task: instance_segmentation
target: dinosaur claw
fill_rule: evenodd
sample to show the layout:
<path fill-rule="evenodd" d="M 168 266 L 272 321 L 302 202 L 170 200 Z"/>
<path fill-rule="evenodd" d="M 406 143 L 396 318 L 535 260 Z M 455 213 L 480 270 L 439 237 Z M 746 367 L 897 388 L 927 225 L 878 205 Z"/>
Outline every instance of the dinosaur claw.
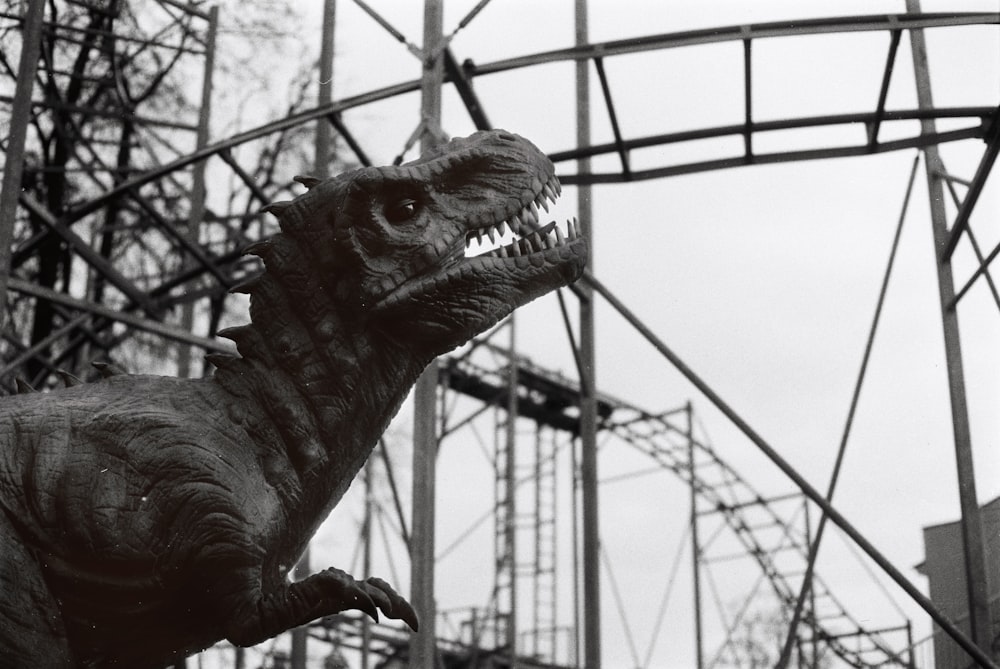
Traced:
<path fill-rule="evenodd" d="M 416 613 L 410 604 L 404 601 L 405 608 L 401 613 L 400 618 L 411 628 L 413 632 L 419 632 L 419 621 Z"/>
<path fill-rule="evenodd" d="M 357 600 L 356 608 L 370 616 L 375 623 L 379 623 L 378 609 L 374 600 L 369 594 L 360 588 L 355 595 L 355 599 Z"/>
<path fill-rule="evenodd" d="M 386 582 L 376 577 L 372 577 L 365 580 L 371 591 L 379 592 L 379 606 L 388 618 L 403 620 L 414 632 L 418 631 L 419 625 L 418 617 L 413 607 Z"/>
<path fill-rule="evenodd" d="M 358 581 L 345 572 L 331 567 L 320 575 L 315 575 L 311 578 L 329 579 L 333 587 L 332 599 L 337 607 L 336 611 L 355 609 L 367 614 L 377 623 L 379 622 L 379 609 L 387 618 L 402 620 L 415 632 L 419 629 L 418 617 L 414 608 L 385 581 L 375 577 L 368 578 L 363 581 Z"/>
<path fill-rule="evenodd" d="M 338 612 L 347 609 L 358 610 L 368 615 L 374 622 L 379 623 L 379 607 L 388 612 L 391 607 L 391 603 L 385 593 L 365 582 L 355 580 L 352 576 L 341 570 L 332 567 L 310 578 L 327 579 L 332 588 L 331 595 L 332 603 L 337 607 L 330 612 Z"/>

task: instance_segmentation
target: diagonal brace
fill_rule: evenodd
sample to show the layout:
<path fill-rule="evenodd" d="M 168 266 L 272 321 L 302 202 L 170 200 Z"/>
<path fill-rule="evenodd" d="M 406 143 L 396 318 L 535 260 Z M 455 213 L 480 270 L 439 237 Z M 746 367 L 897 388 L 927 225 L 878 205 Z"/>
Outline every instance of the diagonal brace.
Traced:
<path fill-rule="evenodd" d="M 138 290 L 134 284 L 117 270 L 103 257 L 67 226 L 59 220 L 30 194 L 22 193 L 20 197 L 21 204 L 73 248 L 76 253 L 88 264 L 102 275 L 119 290 L 130 299 L 137 304 L 151 317 L 157 318 L 157 311 L 153 303 L 144 292 Z"/>
<path fill-rule="evenodd" d="M 984 652 L 946 616 L 900 571 L 843 516 L 836 508 L 776 451 L 703 380 L 598 280 L 589 272 L 585 272 L 583 279 L 617 311 L 752 442 L 767 457 L 798 486 L 801 491 L 815 504 L 900 587 L 960 646 L 977 662 L 983 667 L 991 669 L 1000 669 Z"/>
<path fill-rule="evenodd" d="M 989 127 L 986 138 L 987 148 L 981 160 L 950 231 L 950 235 L 942 252 L 940 260 L 944 262 L 949 261 L 962 234 L 968 225 L 969 219 L 1000 151 L 1000 106 L 989 122 Z"/>

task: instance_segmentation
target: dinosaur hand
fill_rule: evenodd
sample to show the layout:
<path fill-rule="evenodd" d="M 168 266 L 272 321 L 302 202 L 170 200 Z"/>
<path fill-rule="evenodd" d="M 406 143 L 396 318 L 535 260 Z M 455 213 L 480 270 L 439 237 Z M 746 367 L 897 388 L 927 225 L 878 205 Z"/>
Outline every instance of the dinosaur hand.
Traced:
<path fill-rule="evenodd" d="M 359 582 L 344 571 L 334 568 L 329 568 L 317 575 L 329 582 L 331 592 L 329 596 L 339 610 L 356 609 L 368 614 L 374 621 L 379 622 L 378 609 L 389 618 L 403 620 L 412 630 L 417 631 L 419 626 L 417 615 L 412 606 L 387 583 L 381 579 L 373 577 Z"/>

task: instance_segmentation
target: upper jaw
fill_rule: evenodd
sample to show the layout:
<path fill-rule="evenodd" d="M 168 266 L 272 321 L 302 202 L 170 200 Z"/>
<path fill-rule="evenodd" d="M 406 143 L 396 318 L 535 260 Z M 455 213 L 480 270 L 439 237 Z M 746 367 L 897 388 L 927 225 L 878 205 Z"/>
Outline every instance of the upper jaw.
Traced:
<path fill-rule="evenodd" d="M 524 202 L 519 208 L 515 206 L 506 211 L 495 211 L 491 217 L 479 217 L 465 234 L 464 257 L 468 258 L 483 255 L 491 255 L 503 258 L 525 255 L 556 246 L 578 237 L 575 221 L 566 221 L 564 230 L 553 224 L 540 228 L 539 207 L 548 213 L 550 203 L 554 203 L 561 194 L 561 185 L 553 173 L 545 184 L 535 177 L 530 191 L 525 192 Z M 510 242 L 494 247 L 498 239 Z M 459 256 L 453 251 L 453 260 Z"/>
<path fill-rule="evenodd" d="M 537 177 L 533 179 L 532 188 L 524 191 L 519 207 L 516 200 L 505 209 L 497 207 L 490 213 L 482 211 L 466 220 L 464 237 L 460 232 L 449 242 L 441 238 L 428 241 L 428 255 L 437 255 L 437 260 L 424 270 L 404 280 L 387 281 L 383 295 L 373 305 L 376 311 L 397 305 L 458 273 L 481 270 L 490 271 L 505 265 L 514 274 L 547 264 L 556 265 L 567 261 L 574 255 L 586 254 L 586 244 L 582 241 L 575 219 L 567 220 L 561 227 L 553 221 L 544 226 L 539 226 L 539 208 L 547 212 L 550 204 L 555 202 L 561 193 L 561 186 L 553 174 L 544 183 Z"/>
<path fill-rule="evenodd" d="M 561 194 L 562 189 L 557 177 L 551 173 L 544 184 L 538 177 L 534 177 L 531 189 L 523 193 L 520 206 L 512 205 L 506 209 L 496 208 L 489 214 L 482 212 L 465 223 L 464 245 L 461 234 L 449 245 L 446 253 L 442 253 L 435 269 L 438 273 L 465 262 L 490 258 L 524 258 L 524 261 L 512 261 L 515 266 L 522 269 L 530 263 L 529 256 L 540 257 L 546 250 L 567 246 L 580 237 L 576 219 L 567 220 L 561 226 L 553 221 L 544 226 L 540 224 L 540 209 L 548 213 L 550 204 L 554 204 Z M 554 261 L 551 256 L 547 261 Z"/>

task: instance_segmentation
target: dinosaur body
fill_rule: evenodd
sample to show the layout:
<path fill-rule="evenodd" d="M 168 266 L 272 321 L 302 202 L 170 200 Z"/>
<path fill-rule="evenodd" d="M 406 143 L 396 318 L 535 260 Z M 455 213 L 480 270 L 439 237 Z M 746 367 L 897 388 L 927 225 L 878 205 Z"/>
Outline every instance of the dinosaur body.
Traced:
<path fill-rule="evenodd" d="M 487 328 L 521 304 L 580 277 L 587 249 L 574 230 L 537 232 L 536 206 L 559 191 L 551 163 L 527 141 L 500 130 L 456 140 L 402 166 L 362 169 L 324 181 L 301 179 L 310 190 L 292 202 L 271 205 L 283 232 L 249 249 L 264 260 L 265 273 L 239 289 L 251 295 L 251 323 L 219 334 L 235 340 L 240 355 L 212 355 L 217 372 L 203 381 L 123 374 L 63 390 L 0 398 L 0 667 L 158 667 L 224 639 L 248 646 L 325 615 L 353 608 L 418 624 L 411 606 L 379 578 L 359 582 L 333 567 L 291 584 L 286 575 L 321 522 L 341 498 L 427 362 Z M 525 237 L 484 255 L 465 258 L 467 242 L 507 227 Z"/>

